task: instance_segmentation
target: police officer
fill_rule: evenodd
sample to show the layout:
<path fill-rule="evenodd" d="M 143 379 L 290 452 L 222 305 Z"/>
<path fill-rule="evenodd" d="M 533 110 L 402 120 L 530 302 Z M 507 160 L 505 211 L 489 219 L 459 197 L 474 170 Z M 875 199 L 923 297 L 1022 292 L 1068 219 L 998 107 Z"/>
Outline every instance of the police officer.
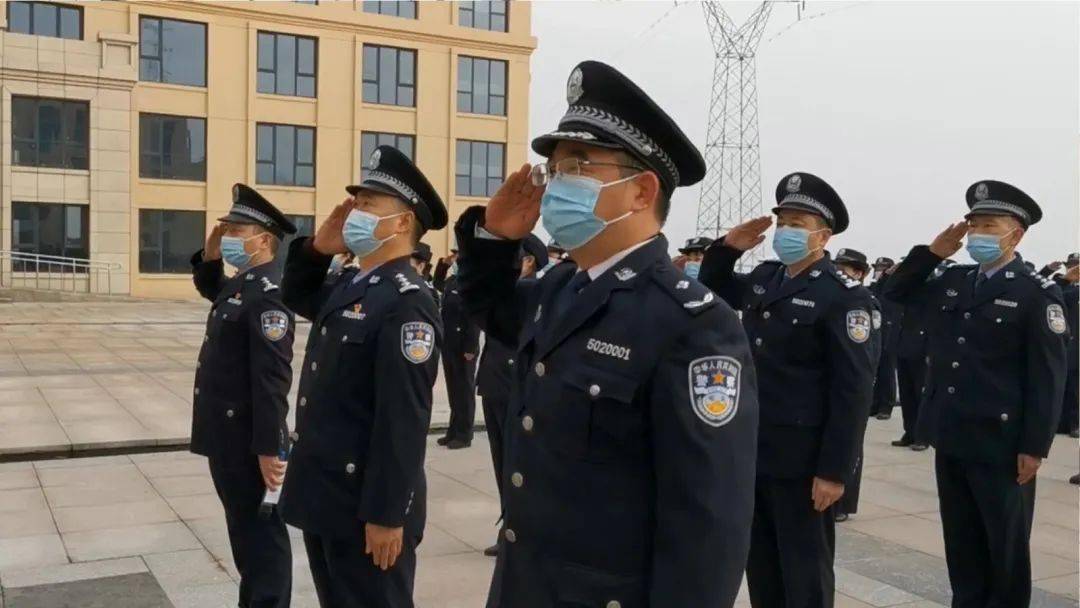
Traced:
<path fill-rule="evenodd" d="M 801 171 L 784 177 L 776 188 L 777 227 L 772 245 L 780 261 L 766 261 L 745 276 L 733 272 L 741 254 L 762 242 L 773 218 L 755 218 L 736 227 L 706 250 L 701 281 L 743 313 L 743 324 L 752 345 L 759 381 L 762 423 L 759 436 L 756 496 L 747 578 L 751 604 L 757 607 L 832 606 L 834 593 L 833 563 L 835 547 L 833 506 L 852 481 L 871 402 L 876 364 L 872 338 L 872 299 L 869 290 L 839 271 L 823 250 L 831 236 L 844 232 L 849 222 L 847 210 L 834 189 L 821 178 Z"/>
<path fill-rule="evenodd" d="M 701 262 L 704 257 L 704 253 L 707 247 L 712 244 L 713 239 L 706 237 L 700 236 L 688 239 L 683 247 L 678 250 L 682 258 L 682 268 L 687 275 L 695 279 L 699 277 Z"/>
<path fill-rule="evenodd" d="M 1080 378 L 1078 378 L 1078 361 L 1080 354 L 1078 347 L 1078 332 L 1080 332 L 1080 311 L 1078 311 L 1078 299 L 1080 299 L 1080 253 L 1073 253 L 1068 255 L 1065 262 L 1056 262 L 1057 267 L 1064 267 L 1064 274 L 1052 277 L 1061 289 L 1065 304 L 1065 309 L 1071 332 L 1067 341 L 1067 374 L 1061 415 L 1057 431 L 1073 438 L 1080 438 L 1080 384 Z M 1047 276 L 1043 271 L 1039 273 Z"/>
<path fill-rule="evenodd" d="M 488 602 L 490 608 L 552 608 L 556 606 L 731 606 L 740 584 L 748 544 L 757 417 L 756 380 L 746 340 L 733 311 L 699 283 L 673 267 L 662 230 L 674 188 L 699 182 L 706 169 L 700 154 L 669 116 L 623 74 L 600 62 L 586 61 L 573 68 L 567 88 L 568 108 L 556 131 L 532 140 L 532 148 L 548 162 L 514 171 L 486 207 L 469 208 L 457 223 L 462 286 L 469 309 L 483 321 L 487 334 L 517 347 L 513 397 L 508 416 L 503 486 L 504 532 Z M 520 286 L 515 262 L 520 240 L 531 232 L 538 218 L 573 259 L 552 267 L 537 284 Z"/>
<path fill-rule="evenodd" d="M 297 434 L 281 499 L 286 522 L 302 530 L 312 576 L 321 606 L 325 608 L 411 608 L 416 547 L 422 538 L 426 513 L 426 484 L 423 466 L 442 331 L 434 298 L 410 264 L 410 256 L 424 232 L 446 226 L 446 210 L 436 191 L 411 161 L 391 146 L 379 146 L 370 157 L 368 174 L 359 185 L 346 187 L 351 197 L 335 208 L 313 238 L 298 239 L 291 244 L 283 282 L 284 300 L 296 313 L 313 321 L 298 393 Z M 332 256 L 348 249 L 356 254 L 360 267 L 327 277 L 326 268 Z"/>
<path fill-rule="evenodd" d="M 897 377 L 899 397 L 902 415 L 903 435 L 898 439 L 891 442 L 891 446 L 909 448 L 915 451 L 922 451 L 928 448 L 924 438 L 917 437 L 917 426 L 926 375 L 926 365 L 928 329 L 925 318 L 927 314 L 924 302 L 912 301 L 902 305 L 901 324 L 897 339 Z M 887 278 L 885 282 L 879 289 L 885 301 L 891 301 L 887 294 Z M 942 261 L 939 271 L 943 272 L 948 261 Z"/>
<path fill-rule="evenodd" d="M 928 374 L 924 408 L 918 427 L 936 448 L 935 464 L 946 555 L 955 606 L 1028 606 L 1031 591 L 1029 542 L 1034 505 L 1036 472 L 1050 448 L 1060 408 L 1065 375 L 1065 340 L 1069 330 L 1059 287 L 1026 268 L 1015 249 L 1031 225 L 1041 220 L 1042 212 L 1032 197 L 1005 182 L 985 180 L 967 188 L 968 220 L 948 227 L 928 246 L 915 246 L 886 285 L 886 295 L 904 303 L 923 302 L 930 325 Z M 942 260 L 958 251 L 966 233 L 968 252 L 978 265 L 953 265 L 935 278 L 930 275 Z"/>
<path fill-rule="evenodd" d="M 897 350 L 902 320 L 903 308 L 895 303 L 883 297 L 884 285 L 890 271 L 895 265 L 894 259 L 887 257 L 878 257 L 872 266 L 872 282 L 869 288 L 881 308 L 882 322 L 882 352 L 875 382 L 874 399 L 871 410 L 871 415 L 883 419 L 889 419 L 898 399 L 897 372 Z"/>
<path fill-rule="evenodd" d="M 477 378 L 477 393 L 481 397 L 483 412 L 497 486 L 501 497 L 503 492 L 502 473 L 504 427 L 514 382 L 513 377 L 515 345 L 506 344 L 491 336 L 485 336 L 485 343 L 478 367 Z M 531 234 L 522 239 L 520 257 L 520 282 L 523 288 L 531 288 L 538 271 L 542 271 L 548 262 L 545 246 L 539 238 Z M 485 549 L 484 554 L 490 557 L 497 555 L 498 547 L 497 543 Z"/>
<path fill-rule="evenodd" d="M 451 449 L 461 449 L 471 445 L 476 409 L 475 382 L 480 330 L 465 312 L 459 287 L 455 264 L 450 267 L 442 287 L 441 318 L 445 333 L 442 355 L 442 362 L 450 410 L 450 418 L 446 434 L 437 440 L 438 444 Z M 457 248 L 451 252 L 456 256 Z"/>
<path fill-rule="evenodd" d="M 410 257 L 410 264 L 417 273 L 424 281 L 425 285 L 439 303 L 439 295 L 434 286 L 430 274 L 432 253 L 429 245 L 421 242 L 416 247 Z"/>
<path fill-rule="evenodd" d="M 850 515 L 857 512 L 864 458 L 863 453 L 864 436 L 859 442 L 859 450 L 851 480 L 840 499 L 836 503 L 834 510 L 834 519 L 838 522 L 848 521 Z M 852 280 L 863 283 L 870 270 L 865 254 L 853 249 L 846 248 L 838 250 L 835 260 L 836 267 Z M 883 349 L 885 329 L 881 304 L 876 296 L 872 296 L 873 309 L 871 313 L 871 343 L 878 372 L 875 381 L 875 397 L 878 389 L 877 383 L 880 378 L 881 355 Z"/>
<path fill-rule="evenodd" d="M 242 608 L 280 608 L 289 606 L 291 589 L 291 548 L 285 525 L 276 509 L 260 517 L 259 510 L 267 489 L 277 490 L 282 482 L 289 439 L 286 418 L 292 375 L 294 317 L 281 300 L 274 258 L 283 235 L 296 233 L 296 227 L 264 197 L 244 184 L 235 184 L 231 210 L 210 233 L 205 248 L 192 256 L 193 279 L 198 292 L 213 303 L 196 369 L 193 404 L 191 451 L 208 457 L 211 477 L 224 509 L 232 555 L 240 577 L 239 604 Z M 232 278 L 224 275 L 223 260 L 238 270 Z"/>

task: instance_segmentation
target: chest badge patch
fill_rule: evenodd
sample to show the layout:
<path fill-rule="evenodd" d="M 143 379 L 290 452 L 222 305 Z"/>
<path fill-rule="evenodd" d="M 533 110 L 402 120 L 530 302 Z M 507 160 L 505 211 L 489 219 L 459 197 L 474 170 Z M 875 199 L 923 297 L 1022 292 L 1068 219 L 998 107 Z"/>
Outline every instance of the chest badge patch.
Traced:
<path fill-rule="evenodd" d="M 431 324 L 424 322 L 406 322 L 401 327 L 401 352 L 407 360 L 415 364 L 424 363 L 429 359 L 434 349 L 435 332 Z"/>
<path fill-rule="evenodd" d="M 1068 328 L 1067 323 L 1063 309 L 1060 304 L 1050 304 L 1047 308 L 1046 314 L 1049 328 L 1056 334 L 1064 334 Z"/>
<path fill-rule="evenodd" d="M 863 343 L 869 338 L 871 326 L 871 316 L 864 310 L 855 309 L 848 312 L 846 316 L 847 334 L 852 341 L 858 343 Z"/>
<path fill-rule="evenodd" d="M 264 336 L 269 340 L 273 342 L 279 341 L 287 334 L 289 326 L 289 321 L 288 316 L 282 311 L 274 310 L 270 310 L 262 313 L 260 317 L 262 331 Z"/>
<path fill-rule="evenodd" d="M 741 363 L 732 357 L 724 356 L 712 356 L 691 360 L 688 369 L 688 375 L 690 404 L 695 414 L 706 424 L 713 427 L 721 427 L 730 422 L 737 413 L 741 380 Z"/>

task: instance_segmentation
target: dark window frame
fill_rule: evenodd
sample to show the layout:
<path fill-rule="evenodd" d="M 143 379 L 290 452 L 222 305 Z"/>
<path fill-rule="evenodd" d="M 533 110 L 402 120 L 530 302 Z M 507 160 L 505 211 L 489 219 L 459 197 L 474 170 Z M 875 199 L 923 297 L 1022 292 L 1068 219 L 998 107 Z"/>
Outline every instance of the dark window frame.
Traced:
<path fill-rule="evenodd" d="M 208 162 L 208 146 L 206 125 L 207 119 L 203 117 L 146 112 L 139 112 L 139 174 L 140 178 L 202 182 L 206 183 L 206 169 Z M 203 126 L 203 151 L 202 174 L 199 178 L 165 176 L 164 166 L 165 158 L 164 149 L 155 153 L 148 153 L 143 148 L 143 142 L 144 118 L 158 118 L 192 120 L 201 121 Z M 148 175 L 144 167 L 144 157 L 148 154 L 156 154 L 159 158 L 161 169 L 157 175 Z M 164 142 L 164 123 L 156 124 L 162 131 L 159 135 L 159 141 Z"/>
<path fill-rule="evenodd" d="M 85 40 L 85 17 L 83 7 L 54 2 L 47 2 L 36 0 L 8 0 L 6 16 L 8 25 L 8 31 L 28 35 L 34 35 L 58 38 L 62 39 Z M 34 31 L 34 12 L 33 7 L 37 5 L 48 5 L 57 7 L 56 18 L 56 26 L 57 36 L 39 33 Z M 29 7 L 29 32 L 24 32 L 10 29 L 12 21 L 11 12 L 14 4 L 21 4 Z M 74 10 L 78 15 L 79 30 L 77 38 L 70 38 L 62 35 L 62 26 L 61 9 Z"/>
<path fill-rule="evenodd" d="M 465 55 L 458 55 L 458 67 L 457 112 L 496 116 L 507 116 L 507 106 L 509 70 L 509 62 L 505 60 Z M 485 112 L 476 110 L 476 105 L 477 62 L 486 62 L 488 74 L 487 106 L 489 110 Z M 501 64 L 503 71 L 503 94 L 493 94 L 491 85 L 493 81 L 491 76 L 493 67 L 497 64 Z M 461 90 L 461 70 L 463 61 L 471 62 L 470 73 L 469 90 Z M 502 112 L 496 112 L 490 111 L 492 104 L 492 99 L 502 99 Z M 467 95 L 469 100 L 467 109 L 462 107 L 462 95 Z"/>
<path fill-rule="evenodd" d="M 270 31 L 258 30 L 256 36 L 256 89 L 258 93 L 315 99 L 318 97 L 319 41 L 317 37 Z M 294 39 L 294 83 L 298 83 L 301 77 L 310 77 L 313 82 L 313 94 L 309 96 L 299 93 L 299 86 L 294 84 L 294 93 L 283 93 L 278 91 L 278 55 L 277 50 L 279 38 L 283 36 L 290 37 Z M 259 66 L 259 47 L 262 35 L 271 36 L 273 40 L 273 49 L 272 53 L 273 69 L 264 69 Z M 309 40 L 314 44 L 312 73 L 302 73 L 300 66 L 300 46 L 297 42 L 302 39 Z M 271 74 L 274 78 L 274 91 L 261 91 L 258 76 L 263 73 Z"/>
<path fill-rule="evenodd" d="M 298 125 L 283 123 L 260 122 L 256 124 L 256 144 L 255 148 L 256 174 L 256 184 L 310 188 L 314 188 L 317 177 L 317 128 L 313 126 Z M 277 182 L 277 136 L 280 128 L 290 128 L 294 130 L 293 139 L 292 180 L 288 182 Z M 259 160 L 259 131 L 261 127 L 273 127 L 273 140 L 271 148 L 271 160 Z M 311 162 L 300 162 L 299 157 L 298 134 L 301 129 L 311 131 L 312 146 L 311 153 Z M 297 168 L 301 166 L 311 166 L 312 184 L 296 184 Z M 258 174 L 258 168 L 260 164 L 270 164 L 274 181 L 268 182 L 260 181 Z"/>
<path fill-rule="evenodd" d="M 401 139 L 408 139 L 410 142 L 410 154 L 406 154 L 415 165 L 416 161 L 416 137 L 414 134 L 379 131 L 361 131 L 361 180 L 365 177 L 368 170 L 367 165 L 373 150 L 365 154 L 364 145 L 364 140 L 365 136 L 372 136 L 376 137 L 375 144 L 376 149 L 379 145 L 384 145 L 379 143 L 380 138 L 386 136 L 392 136 L 394 139 L 394 143 L 385 145 L 391 145 L 401 151 L 399 143 Z"/>
<path fill-rule="evenodd" d="M 418 50 L 387 45 L 364 44 L 362 48 L 361 65 L 361 72 L 362 102 L 383 105 L 388 105 L 398 107 L 417 107 L 417 96 L 418 90 L 417 76 L 419 72 L 418 67 Z M 382 74 L 380 55 L 383 50 L 395 50 L 394 69 L 394 102 L 390 103 L 379 100 L 379 93 Z M 402 63 L 401 59 L 402 53 L 409 53 L 412 57 L 412 66 L 411 83 L 402 85 L 401 76 Z M 366 51 L 370 48 L 376 50 L 375 75 L 374 80 L 367 79 L 364 72 L 364 63 L 366 59 Z M 398 103 L 401 87 L 412 88 L 412 104 Z M 366 86 L 370 84 L 376 86 L 376 100 L 367 99 Z"/>
<path fill-rule="evenodd" d="M 89 205 L 54 202 L 26 201 L 13 201 L 11 213 L 12 247 L 13 252 L 27 253 L 84 259 L 90 259 L 90 254 Z M 59 253 L 42 253 L 40 215 L 37 210 L 44 207 L 52 207 L 60 209 L 62 243 L 59 248 Z M 16 242 L 20 233 L 15 224 L 19 219 L 20 209 L 34 209 L 33 219 L 35 238 L 31 246 L 27 247 L 25 243 Z M 15 260 L 12 266 L 13 272 L 28 272 L 39 268 L 44 271 L 53 272 L 86 274 L 86 268 L 73 268 L 43 262 L 41 266 L 32 263 Z M 80 209 L 81 238 L 82 246 L 69 249 L 66 238 L 68 225 L 68 209 Z"/>
<path fill-rule="evenodd" d="M 478 197 L 491 197 L 506 178 L 506 144 L 502 142 L 495 142 L 480 140 L 459 139 L 455 140 L 455 175 L 454 188 L 455 196 Z M 486 171 L 491 168 L 489 160 L 485 160 L 485 173 L 483 177 L 485 187 L 483 192 L 475 192 L 472 186 L 474 181 L 479 176 L 474 176 L 471 170 L 473 166 L 472 159 L 474 149 L 477 144 L 485 146 L 484 152 L 485 158 L 490 160 L 490 150 L 494 147 L 500 150 L 501 164 L 499 176 L 493 176 Z M 469 173 L 464 174 L 457 172 L 461 164 L 460 144 L 468 144 L 469 152 Z M 467 180 L 468 188 L 459 188 L 462 177 Z"/>
<path fill-rule="evenodd" d="M 208 60 L 210 52 L 209 45 L 209 24 L 204 22 L 151 15 L 139 15 L 139 82 L 153 82 L 178 86 L 187 86 L 199 88 L 208 88 Z M 164 77 L 165 71 L 164 67 L 163 32 L 163 24 L 165 20 L 202 26 L 203 36 L 203 67 L 201 84 L 189 84 L 165 81 Z M 142 36 L 144 21 L 158 21 L 158 49 L 160 53 L 156 56 L 144 55 Z M 160 78 L 155 80 L 147 80 L 143 78 L 142 68 L 141 64 L 144 59 L 155 60 L 159 62 Z"/>
<path fill-rule="evenodd" d="M 509 24 L 510 0 L 466 0 L 459 2 L 458 20 L 458 24 L 464 27 L 468 27 L 481 30 L 506 33 L 509 32 Z M 480 27 L 475 24 L 475 20 L 476 12 L 474 8 L 477 1 L 488 3 L 488 27 Z M 493 29 L 490 27 L 491 19 L 491 15 L 502 15 L 504 22 L 504 29 Z M 497 12 L 490 10 L 492 6 L 497 4 L 504 8 L 502 12 Z M 468 24 L 466 24 L 462 14 L 469 14 Z"/>
<path fill-rule="evenodd" d="M 16 104 L 26 101 L 31 101 L 35 104 L 33 124 L 34 134 L 33 138 L 19 137 L 14 126 L 12 130 L 12 165 L 17 166 L 38 167 L 74 170 L 90 170 L 90 102 L 85 100 L 17 95 L 11 97 L 13 120 Z M 57 144 L 63 147 L 60 153 L 63 159 L 60 165 L 52 164 L 43 164 L 39 163 L 41 149 L 40 110 L 40 105 L 43 101 L 61 104 L 60 139 Z M 85 166 L 70 166 L 69 146 L 74 145 L 65 137 L 68 130 L 65 122 L 67 115 L 67 106 L 81 105 L 85 110 L 86 119 L 85 124 L 84 146 L 81 157 L 85 160 Z M 31 163 L 15 160 L 15 149 L 20 143 L 25 144 L 30 143 L 35 153 L 35 162 Z"/>
<path fill-rule="evenodd" d="M 362 12 L 370 14 L 375 14 L 400 18 L 419 20 L 419 7 L 421 3 L 415 0 L 362 0 Z M 412 5 L 412 16 L 403 16 L 399 8 L 403 5 Z M 395 6 L 394 12 L 383 12 L 383 6 L 391 5 Z M 368 10 L 370 6 L 375 6 L 377 10 Z"/>
<path fill-rule="evenodd" d="M 206 220 L 206 211 L 198 210 L 151 208 L 138 208 L 138 256 L 137 264 L 139 273 L 152 275 L 171 274 L 179 275 L 191 272 L 189 261 L 191 254 L 198 249 L 198 244 L 203 242 L 205 238 Z M 173 266 L 167 268 L 166 249 L 163 226 L 165 214 L 194 214 L 200 216 L 200 221 L 196 224 L 200 227 L 192 240 L 193 248 L 189 251 L 185 249 L 172 252 L 175 262 Z M 144 263 L 144 253 L 153 249 L 144 247 L 143 242 L 143 230 L 147 217 L 150 213 L 159 215 L 156 235 L 156 269 L 144 269 L 148 265 Z"/>

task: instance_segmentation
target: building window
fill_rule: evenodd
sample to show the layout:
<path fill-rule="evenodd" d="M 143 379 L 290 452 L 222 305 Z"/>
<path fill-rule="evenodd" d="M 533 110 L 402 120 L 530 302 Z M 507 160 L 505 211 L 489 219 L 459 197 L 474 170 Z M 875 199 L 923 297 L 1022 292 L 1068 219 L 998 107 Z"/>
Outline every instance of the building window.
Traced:
<path fill-rule="evenodd" d="M 507 17 L 508 5 L 507 0 L 480 0 L 476 1 L 459 1 L 459 24 L 463 26 L 486 30 L 501 32 L 506 32 L 508 21 Z"/>
<path fill-rule="evenodd" d="M 412 19 L 416 19 L 417 15 L 417 2 L 414 0 L 363 0 L 363 11 L 367 13 L 379 14 Z"/>
<path fill-rule="evenodd" d="M 87 102 L 12 96 L 12 130 L 13 164 L 17 165 L 71 169 L 88 169 L 89 143 L 89 106 Z"/>
<path fill-rule="evenodd" d="M 458 60 L 458 85 L 457 100 L 459 112 L 506 116 L 506 82 L 507 62 L 503 61 L 461 56 Z"/>
<path fill-rule="evenodd" d="M 275 257 L 272 263 L 279 276 L 283 274 L 287 253 L 292 242 L 299 238 L 313 236 L 315 232 L 315 220 L 314 216 L 308 215 L 298 215 L 286 214 L 286 216 L 294 225 L 297 229 L 297 232 L 291 235 L 285 234 L 282 239 L 279 248 L 280 254 Z"/>
<path fill-rule="evenodd" d="M 12 206 L 12 251 L 18 252 L 85 259 L 89 259 L 89 241 L 88 237 L 89 207 L 85 205 L 70 205 L 66 204 L 14 202 Z M 13 264 L 13 271 L 72 272 L 72 266 L 65 267 L 59 263 L 21 261 L 15 260 Z M 77 272 L 86 272 L 84 267 Z"/>
<path fill-rule="evenodd" d="M 316 66 L 317 44 L 315 38 L 263 32 L 258 32 L 257 90 L 261 93 L 310 97 L 316 97 Z"/>
<path fill-rule="evenodd" d="M 186 274 L 191 272 L 190 257 L 204 245 L 205 235 L 205 212 L 172 210 L 140 209 L 139 214 L 139 271 L 143 273 L 169 273 Z"/>
<path fill-rule="evenodd" d="M 458 140 L 456 146 L 456 172 L 455 191 L 458 196 L 491 196 L 497 191 L 504 179 L 504 144 L 478 141 Z"/>
<path fill-rule="evenodd" d="M 142 17 L 140 21 L 140 80 L 194 86 L 206 86 L 207 44 L 207 24 L 148 17 Z"/>
<path fill-rule="evenodd" d="M 403 153 L 406 157 L 415 162 L 414 151 L 415 138 L 411 135 L 390 133 L 370 132 L 363 132 L 361 138 L 361 179 L 365 178 L 368 171 L 367 165 L 370 158 L 377 147 L 384 145 L 393 146 Z"/>
<path fill-rule="evenodd" d="M 363 45 L 363 102 L 402 106 L 415 107 L 416 51 L 382 46 Z"/>
<path fill-rule="evenodd" d="M 149 178 L 206 181 L 206 122 L 203 118 L 150 114 L 142 113 L 140 117 L 140 177 Z"/>
<path fill-rule="evenodd" d="M 315 128 L 261 123 L 257 125 L 256 159 L 257 163 L 256 183 L 275 185 L 314 186 L 315 172 Z"/>
<path fill-rule="evenodd" d="M 83 21 L 82 9 L 78 7 L 63 6 L 45 2 L 15 1 L 8 1 L 8 31 L 18 33 L 70 39 L 82 39 Z"/>

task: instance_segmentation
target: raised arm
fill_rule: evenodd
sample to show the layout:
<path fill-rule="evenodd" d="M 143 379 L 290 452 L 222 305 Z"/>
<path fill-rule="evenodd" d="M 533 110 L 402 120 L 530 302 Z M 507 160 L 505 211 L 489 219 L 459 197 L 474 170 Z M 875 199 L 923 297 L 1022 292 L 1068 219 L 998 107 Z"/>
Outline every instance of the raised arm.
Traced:
<path fill-rule="evenodd" d="M 285 266 L 282 282 L 282 298 L 286 306 L 299 315 L 309 320 L 314 320 L 331 290 L 332 284 L 327 284 L 327 272 L 334 255 L 347 252 L 342 230 L 345 219 L 351 208 L 351 198 L 337 206 L 319 228 L 314 237 L 295 239 L 290 246 Z"/>
<path fill-rule="evenodd" d="M 900 263 L 886 280 L 883 290 L 884 297 L 894 302 L 906 304 L 919 300 L 923 297 L 927 279 L 941 261 L 955 254 L 963 246 L 961 241 L 967 232 L 966 222 L 959 222 L 948 227 L 938 235 L 930 245 L 918 245 L 913 248 L 905 259 Z"/>
<path fill-rule="evenodd" d="M 224 225 L 219 223 L 211 231 L 207 238 L 204 248 L 193 255 L 190 260 L 192 267 L 193 281 L 199 294 L 210 301 L 215 301 L 226 280 L 224 276 L 223 263 L 221 259 L 220 244 L 221 238 L 224 231 Z"/>
<path fill-rule="evenodd" d="M 743 296 L 746 286 L 746 276 L 735 272 L 735 265 L 744 252 L 760 244 L 764 239 L 764 232 L 771 226 L 772 218 L 766 216 L 753 219 L 733 228 L 730 232 L 713 243 L 706 251 L 699 275 L 699 281 L 722 298 L 733 308 L 738 309 L 742 308 Z"/>

